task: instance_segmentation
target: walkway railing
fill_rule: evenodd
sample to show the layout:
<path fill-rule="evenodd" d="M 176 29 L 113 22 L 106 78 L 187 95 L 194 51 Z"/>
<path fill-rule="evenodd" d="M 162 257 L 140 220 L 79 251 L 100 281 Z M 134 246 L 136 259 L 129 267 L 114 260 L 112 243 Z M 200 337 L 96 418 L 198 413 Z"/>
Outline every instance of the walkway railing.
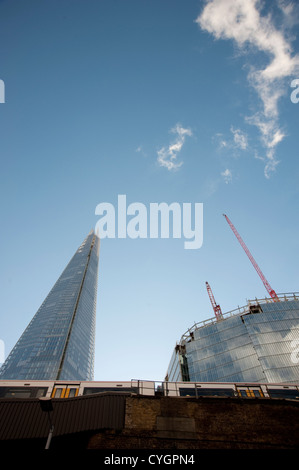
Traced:
<path fill-rule="evenodd" d="M 274 303 L 274 300 L 272 298 L 268 298 L 264 297 L 266 298 L 260 299 L 248 300 L 246 305 L 227 312 L 223 314 L 223 319 L 233 316 L 237 316 L 244 314 L 249 313 L 251 306 L 259 304 L 268 303 Z M 213 317 L 202 321 L 194 323 L 194 325 L 185 332 L 182 336 L 179 344 L 182 344 L 182 342 L 190 338 L 191 335 L 195 330 L 220 321 L 215 318 L 217 317 Z M 279 301 L 299 300 L 299 291 L 294 293 L 284 293 L 278 294 Z"/>

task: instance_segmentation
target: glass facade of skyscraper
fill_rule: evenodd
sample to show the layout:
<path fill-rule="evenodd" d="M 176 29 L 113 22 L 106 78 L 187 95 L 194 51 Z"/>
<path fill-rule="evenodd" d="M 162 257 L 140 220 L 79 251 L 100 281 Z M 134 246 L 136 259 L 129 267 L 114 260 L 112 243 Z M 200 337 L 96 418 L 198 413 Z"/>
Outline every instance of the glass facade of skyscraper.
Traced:
<path fill-rule="evenodd" d="M 296 355 L 296 347 L 299 351 L 299 298 L 294 295 L 281 297 L 279 302 L 275 302 L 271 299 L 251 303 L 240 312 L 229 314 L 225 314 L 223 320 L 212 319 L 201 325 L 197 324 L 184 335 L 176 347 L 171 359 L 167 373 L 167 381 L 223 382 L 257 382 L 261 383 L 286 382 L 299 382 L 299 359 Z"/>
<path fill-rule="evenodd" d="M 97 285 L 98 279 L 99 240 L 92 230 L 78 249 L 33 318 L 0 369 L 0 379 L 15 379 L 46 380 L 58 379 L 65 380 L 93 380 L 95 331 Z"/>

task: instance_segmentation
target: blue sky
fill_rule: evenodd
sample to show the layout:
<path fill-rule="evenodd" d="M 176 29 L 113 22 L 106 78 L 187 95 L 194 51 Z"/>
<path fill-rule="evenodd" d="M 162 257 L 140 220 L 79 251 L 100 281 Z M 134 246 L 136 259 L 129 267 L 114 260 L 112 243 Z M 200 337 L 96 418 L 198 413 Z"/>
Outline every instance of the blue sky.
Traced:
<path fill-rule="evenodd" d="M 234 223 L 272 287 L 278 293 L 298 291 L 298 177 L 298 104 L 291 102 L 292 80 L 299 78 L 298 3 L 285 1 L 179 0 L 27 0 L 2 0 L 0 6 L 0 78 L 5 84 L 5 103 L 0 103 L 1 213 L 1 295 L 0 336 L 8 354 L 77 248 L 98 219 L 94 210 L 101 201 L 117 205 L 117 195 L 126 194 L 128 203 L 139 202 L 148 207 L 151 202 L 204 203 L 203 246 L 197 250 L 184 250 L 183 239 L 105 239 L 101 242 L 98 297 L 95 380 L 163 379 L 175 344 L 184 332 L 195 323 L 214 316 L 205 287 L 208 280 L 223 312 L 245 305 L 248 299 L 265 297 L 268 292 L 221 214 L 226 213 Z"/>

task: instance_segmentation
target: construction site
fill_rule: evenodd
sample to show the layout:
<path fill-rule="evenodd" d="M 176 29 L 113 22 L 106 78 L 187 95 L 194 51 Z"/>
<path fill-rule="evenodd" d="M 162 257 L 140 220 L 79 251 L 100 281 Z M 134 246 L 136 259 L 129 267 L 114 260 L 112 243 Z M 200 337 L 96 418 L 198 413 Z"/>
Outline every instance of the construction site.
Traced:
<path fill-rule="evenodd" d="M 223 313 L 220 305 L 216 301 L 209 282 L 206 282 L 206 288 L 214 314 L 212 318 L 194 324 L 182 335 L 180 340 L 175 346 L 165 379 L 170 381 L 215 382 L 254 382 L 299 383 L 299 358 L 297 358 L 299 333 L 299 298 L 298 293 L 289 293 L 277 294 L 265 277 L 231 220 L 224 214 L 225 219 L 245 252 L 266 288 L 267 296 L 263 299 L 257 299 L 249 300 L 245 306 Z"/>
<path fill-rule="evenodd" d="M 168 451 L 234 449 L 299 449 L 299 350 L 299 293 L 278 293 L 271 287 L 231 221 L 225 216 L 228 223 L 261 279 L 267 291 L 267 296 L 263 299 L 249 300 L 246 306 L 224 313 L 216 301 L 210 285 L 207 281 L 206 288 L 214 313 L 212 317 L 191 326 L 181 337 L 174 349 L 164 381 L 159 383 L 153 381 L 133 380 L 129 382 L 110 382 L 46 380 L 0 380 L 0 449 L 75 449 L 111 449 L 115 450 L 142 449 L 163 449 Z"/>

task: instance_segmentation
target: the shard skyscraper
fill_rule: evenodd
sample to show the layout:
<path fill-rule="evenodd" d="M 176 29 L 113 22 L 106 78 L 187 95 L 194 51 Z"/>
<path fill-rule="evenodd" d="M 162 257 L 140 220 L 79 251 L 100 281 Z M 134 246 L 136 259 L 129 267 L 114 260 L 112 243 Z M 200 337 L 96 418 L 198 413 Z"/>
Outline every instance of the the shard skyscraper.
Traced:
<path fill-rule="evenodd" d="M 76 252 L 14 347 L 0 369 L 0 379 L 57 380 L 93 380 L 94 364 L 95 334 L 97 285 L 98 281 L 99 239 L 92 230 Z"/>

